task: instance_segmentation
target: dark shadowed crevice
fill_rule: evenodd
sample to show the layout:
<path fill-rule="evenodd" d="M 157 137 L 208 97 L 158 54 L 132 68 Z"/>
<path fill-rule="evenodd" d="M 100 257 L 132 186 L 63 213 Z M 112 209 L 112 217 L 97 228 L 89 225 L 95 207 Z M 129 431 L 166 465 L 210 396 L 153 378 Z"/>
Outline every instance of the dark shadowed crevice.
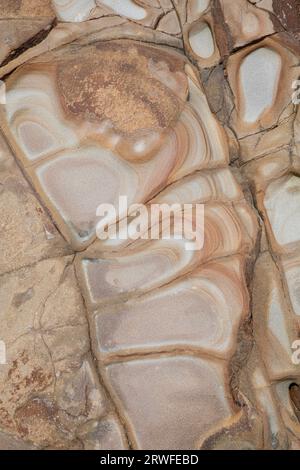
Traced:
<path fill-rule="evenodd" d="M 21 45 L 17 48 L 10 52 L 9 54 L 0 65 L 0 67 L 3 67 L 13 60 L 14 60 L 26 51 L 37 45 L 43 41 L 57 24 L 57 20 L 55 19 L 54 19 L 51 24 L 44 28 L 35 35 Z"/>

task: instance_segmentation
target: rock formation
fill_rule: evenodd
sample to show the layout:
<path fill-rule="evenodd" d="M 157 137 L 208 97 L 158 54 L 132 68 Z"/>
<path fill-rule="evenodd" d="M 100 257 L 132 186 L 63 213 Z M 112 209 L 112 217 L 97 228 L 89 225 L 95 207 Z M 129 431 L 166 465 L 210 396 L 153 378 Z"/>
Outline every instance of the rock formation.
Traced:
<path fill-rule="evenodd" d="M 0 240 L 0 340 L 7 356 L 0 366 L 0 449 L 300 449 L 300 366 L 294 356 L 300 329 L 300 112 L 293 88 L 300 75 L 300 8 L 298 0 L 51 0 L 0 0 L 1 43 L 0 76 L 5 88 L 5 101 L 0 106 Z M 169 237 L 159 224 L 157 239 L 146 236 L 151 227 L 146 222 L 154 204 L 204 206 L 203 247 L 187 251 L 187 244 L 197 241 L 195 214 L 175 213 Z M 130 212 L 131 237 L 123 238 L 121 225 L 127 213 L 118 202 L 123 195 L 137 209 Z M 100 204 L 110 204 L 117 208 L 117 220 L 108 217 L 102 225 L 97 209 Z M 116 232 L 115 239 L 98 237 L 99 224 Z M 179 220 L 188 222 L 191 230 L 180 240 Z"/>

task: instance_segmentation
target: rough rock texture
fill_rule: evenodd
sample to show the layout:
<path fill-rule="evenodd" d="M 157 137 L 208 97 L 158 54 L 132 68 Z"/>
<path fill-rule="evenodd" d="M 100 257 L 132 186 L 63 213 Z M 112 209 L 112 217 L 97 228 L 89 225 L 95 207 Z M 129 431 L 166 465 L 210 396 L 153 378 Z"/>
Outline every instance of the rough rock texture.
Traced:
<path fill-rule="evenodd" d="M 292 99 L 292 83 L 300 76 L 300 18 L 298 0 L 74 0 L 0 1 L 0 75 L 5 84 L 5 104 L 0 104 L 0 340 L 7 356 L 0 366 L 0 449 L 300 449 L 300 365 L 293 360 L 293 345 L 300 337 L 300 111 Z M 149 240 L 146 222 L 154 204 L 204 204 L 204 240 L 201 250 L 188 251 L 186 245 L 197 241 L 196 213 L 175 213 L 169 237 L 163 225 L 149 227 L 161 236 Z M 126 194 L 129 204 L 144 204 L 144 213 L 131 212 L 131 239 L 122 237 L 122 225 L 107 217 L 103 222 L 96 213 L 99 203 L 115 204 L 120 221 L 126 214 L 118 199 Z M 182 216 L 191 228 L 182 241 L 178 236 Z M 114 240 L 96 235 L 108 228 L 117 232 Z"/>

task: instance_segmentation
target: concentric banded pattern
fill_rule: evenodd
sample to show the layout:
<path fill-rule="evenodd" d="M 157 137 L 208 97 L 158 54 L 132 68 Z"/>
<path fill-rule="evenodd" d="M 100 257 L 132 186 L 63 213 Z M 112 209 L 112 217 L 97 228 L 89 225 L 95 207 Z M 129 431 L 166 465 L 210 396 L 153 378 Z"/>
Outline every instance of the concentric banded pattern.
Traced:
<path fill-rule="evenodd" d="M 103 370 L 103 378 L 111 390 L 120 413 L 127 424 L 131 441 L 135 447 L 150 448 L 195 448 L 207 431 L 236 412 L 229 390 L 228 365 L 234 352 L 239 327 L 248 315 L 249 302 L 244 275 L 245 258 L 251 251 L 256 238 L 256 220 L 229 168 L 226 136 L 212 114 L 192 68 L 180 54 L 161 48 L 123 41 L 114 41 L 79 48 L 75 51 L 69 48 L 34 61 L 22 67 L 8 79 L 6 114 L 3 118 L 10 141 L 24 169 L 58 226 L 75 250 L 86 250 L 77 258 L 77 269 L 90 311 L 90 323 L 95 345 L 94 351 Z M 128 248 L 116 240 L 113 255 L 109 242 L 95 241 L 96 209 L 100 203 L 116 203 L 125 194 L 130 202 L 206 203 L 204 250 L 187 252 L 184 241 L 174 239 L 131 243 Z M 153 390 L 145 394 L 142 387 L 143 379 L 131 384 L 133 376 L 153 375 Z M 150 409 L 157 420 L 153 419 L 153 429 L 142 429 L 144 421 L 149 418 Z M 165 399 L 173 409 L 161 414 Z M 208 410 L 204 396 L 214 397 Z M 179 406 L 178 400 L 187 401 L 186 410 Z M 180 431 L 176 430 L 184 418 L 186 424 Z M 135 298 L 137 294 L 147 292 L 147 296 Z M 154 353 L 153 359 L 142 358 Z M 133 297 L 125 304 L 119 301 Z M 168 386 L 173 394 L 168 398 Z M 189 396 L 196 396 L 190 404 Z M 139 359 L 130 360 L 133 354 Z"/>

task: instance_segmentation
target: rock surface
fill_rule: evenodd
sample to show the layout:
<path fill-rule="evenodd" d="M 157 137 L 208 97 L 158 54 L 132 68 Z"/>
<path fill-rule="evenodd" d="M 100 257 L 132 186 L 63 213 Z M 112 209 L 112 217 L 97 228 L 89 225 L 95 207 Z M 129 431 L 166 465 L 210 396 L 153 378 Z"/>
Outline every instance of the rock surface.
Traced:
<path fill-rule="evenodd" d="M 0 104 L 0 240 L 0 391 L 0 449 L 82 449 L 91 450 L 148 449 L 300 449 L 300 361 L 295 360 L 300 333 L 300 112 L 293 96 L 293 82 L 299 78 L 300 30 L 298 1 L 198 0 L 38 0 L 0 1 L 0 38 L 5 45 L 0 54 L 0 75 L 5 87 L 5 102 Z M 148 222 L 154 205 L 201 205 L 205 208 L 202 238 L 196 213 L 174 208 L 170 234 L 164 224 L 170 214 L 161 213 L 160 223 Z M 118 200 L 124 195 L 135 207 L 130 214 L 131 238 L 123 237 L 122 221 L 127 213 Z M 114 204 L 118 222 L 110 215 L 102 220 L 97 212 L 98 204 Z M 183 220 L 189 227 L 183 238 L 179 236 Z M 115 231 L 115 239 L 102 236 L 106 230 Z"/>

